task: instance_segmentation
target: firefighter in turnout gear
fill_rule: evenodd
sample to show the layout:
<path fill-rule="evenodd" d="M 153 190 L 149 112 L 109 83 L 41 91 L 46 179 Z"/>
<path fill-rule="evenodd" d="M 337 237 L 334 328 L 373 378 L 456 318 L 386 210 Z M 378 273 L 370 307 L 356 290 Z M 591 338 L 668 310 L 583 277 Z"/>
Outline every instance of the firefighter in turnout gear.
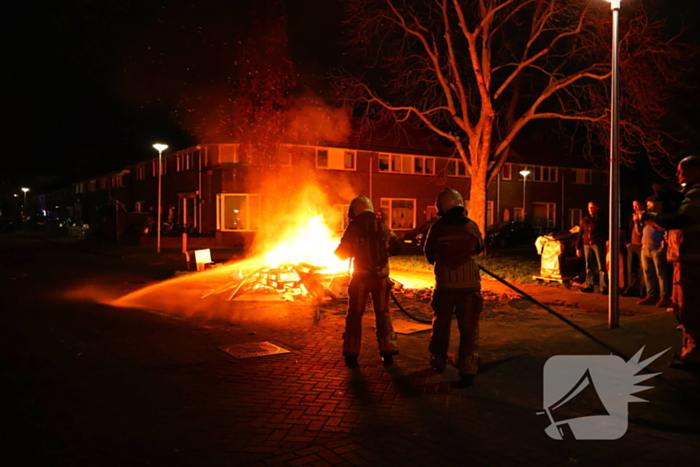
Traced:
<path fill-rule="evenodd" d="M 479 359 L 479 320 L 483 305 L 479 270 L 474 256 L 483 250 L 483 239 L 477 224 L 467 217 L 462 196 L 455 190 L 446 187 L 437 197 L 436 206 L 440 219 L 430 228 L 425 242 L 424 253 L 428 262 L 434 266 L 435 286 L 431 302 L 433 312 L 432 331 L 429 346 L 432 367 L 438 372 L 443 372 L 447 364 L 452 314 L 456 315 L 460 338 L 456 366 L 463 381 L 470 383 L 477 372 Z"/>
<path fill-rule="evenodd" d="M 348 289 L 348 308 L 344 336 L 343 355 L 348 367 L 357 367 L 362 335 L 362 320 L 368 296 L 372 296 L 372 303 L 376 321 L 376 333 L 380 354 L 386 366 L 393 364 L 393 356 L 398 354 L 397 339 L 393 329 L 388 307 L 392 284 L 389 275 L 388 257 L 398 253 L 399 246 L 397 237 L 375 213 L 371 200 L 364 196 L 360 196 L 352 200 L 348 211 L 349 223 L 334 254 L 341 259 L 353 258 L 353 270 Z"/>

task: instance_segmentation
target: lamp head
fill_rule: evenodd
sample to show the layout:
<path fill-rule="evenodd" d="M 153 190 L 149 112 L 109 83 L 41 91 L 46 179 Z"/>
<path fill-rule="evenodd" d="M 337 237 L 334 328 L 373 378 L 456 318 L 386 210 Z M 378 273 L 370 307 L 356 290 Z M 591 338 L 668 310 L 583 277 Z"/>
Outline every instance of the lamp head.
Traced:
<path fill-rule="evenodd" d="M 527 177 L 530 173 L 530 171 L 528 170 L 522 170 L 518 173 L 524 177 Z"/>
<path fill-rule="evenodd" d="M 611 3 L 611 10 L 620 9 L 620 6 L 621 0 L 605 0 L 610 3 Z"/>
<path fill-rule="evenodd" d="M 26 192 L 30 191 L 30 189 L 25 187 L 21 188 L 22 191 L 26 193 Z"/>
<path fill-rule="evenodd" d="M 152 146 L 158 151 L 161 152 L 168 148 L 168 145 L 164 144 L 157 143 Z"/>

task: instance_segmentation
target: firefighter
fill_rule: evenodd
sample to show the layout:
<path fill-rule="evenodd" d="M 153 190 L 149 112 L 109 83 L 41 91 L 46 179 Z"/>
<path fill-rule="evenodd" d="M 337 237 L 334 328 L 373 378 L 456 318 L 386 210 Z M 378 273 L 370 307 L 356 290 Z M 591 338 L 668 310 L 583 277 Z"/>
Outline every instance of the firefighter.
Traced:
<path fill-rule="evenodd" d="M 353 267 L 352 276 L 348 288 L 349 301 L 344 334 L 343 354 L 347 367 L 357 368 L 362 336 L 362 320 L 368 296 L 371 295 L 376 322 L 376 333 L 381 357 L 385 366 L 393 365 L 393 356 L 398 354 L 397 339 L 393 329 L 388 307 L 392 284 L 389 275 L 388 257 L 398 253 L 399 246 L 397 237 L 375 213 L 371 200 L 364 196 L 359 196 L 350 203 L 348 214 L 350 222 L 334 254 L 341 259 L 353 258 Z"/>
<path fill-rule="evenodd" d="M 468 218 L 463 199 L 459 192 L 446 187 L 438 196 L 436 202 L 437 213 L 440 218 L 430 229 L 425 242 L 424 253 L 428 262 L 434 266 L 435 286 L 431 302 L 433 312 L 432 331 L 429 346 L 431 365 L 439 373 L 443 372 L 447 364 L 452 313 L 456 315 L 460 337 L 456 366 L 463 382 L 470 384 L 477 372 L 479 360 L 479 319 L 483 306 L 480 277 L 475 255 L 483 251 L 483 239 L 477 224 Z"/>

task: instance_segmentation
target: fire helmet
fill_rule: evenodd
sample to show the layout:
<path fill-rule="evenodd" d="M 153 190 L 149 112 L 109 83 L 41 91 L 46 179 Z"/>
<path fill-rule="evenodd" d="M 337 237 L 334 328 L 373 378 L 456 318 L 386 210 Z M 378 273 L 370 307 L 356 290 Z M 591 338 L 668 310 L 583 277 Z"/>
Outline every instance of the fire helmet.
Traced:
<path fill-rule="evenodd" d="M 446 188 L 440 192 L 436 200 L 437 214 L 441 216 L 451 209 L 455 207 L 464 207 L 464 202 L 462 197 L 460 193 L 452 188 Z"/>
<path fill-rule="evenodd" d="M 348 218 L 353 219 L 363 212 L 374 212 L 374 208 L 372 203 L 370 199 L 362 195 L 357 197 L 352 200 L 349 206 L 348 213 Z"/>

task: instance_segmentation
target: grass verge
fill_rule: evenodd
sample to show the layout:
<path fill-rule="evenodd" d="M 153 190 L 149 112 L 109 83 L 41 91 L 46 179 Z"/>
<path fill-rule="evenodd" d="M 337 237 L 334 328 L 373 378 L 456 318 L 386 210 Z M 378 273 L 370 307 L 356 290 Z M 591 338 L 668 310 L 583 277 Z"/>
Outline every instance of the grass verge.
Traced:
<path fill-rule="evenodd" d="M 533 247 L 490 251 L 487 256 L 480 256 L 476 259 L 480 265 L 491 272 L 508 281 L 523 283 L 536 283 L 532 276 L 540 273 L 540 259 Z M 433 268 L 418 251 L 409 251 L 390 258 L 390 268 L 396 270 L 422 272 L 432 272 Z M 492 280 L 491 277 L 482 272 L 482 279 Z"/>

